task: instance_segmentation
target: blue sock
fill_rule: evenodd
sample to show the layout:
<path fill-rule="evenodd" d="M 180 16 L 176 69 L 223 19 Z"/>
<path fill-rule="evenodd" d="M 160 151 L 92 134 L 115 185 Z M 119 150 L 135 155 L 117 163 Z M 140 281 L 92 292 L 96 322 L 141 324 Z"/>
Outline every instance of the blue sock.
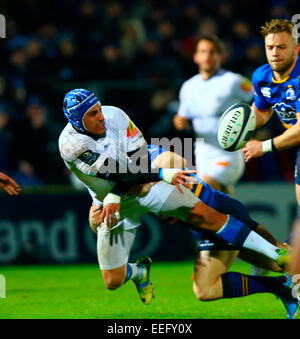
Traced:
<path fill-rule="evenodd" d="M 133 273 L 133 272 L 132 268 L 130 264 L 127 264 L 127 275 L 125 280 L 123 284 L 124 284 L 128 281 L 131 280 Z"/>
<path fill-rule="evenodd" d="M 233 244 L 241 248 L 242 248 L 245 241 L 251 231 L 251 229 L 249 228 L 240 221 L 235 218 L 231 216 L 229 216 L 229 218 L 226 224 L 217 232 L 216 231 L 216 236 L 217 236 L 222 239 L 229 243 Z"/>
<path fill-rule="evenodd" d="M 190 190 L 205 204 L 221 213 L 225 214 L 229 214 L 241 221 L 246 225 L 252 230 L 256 229 L 259 224 L 249 216 L 249 212 L 246 206 L 239 201 L 222 192 L 215 190 L 210 186 L 202 181 L 196 174 L 191 174 L 198 182 L 190 186 Z"/>
<path fill-rule="evenodd" d="M 125 284 L 127 281 L 132 280 L 138 281 L 138 282 L 143 280 L 145 273 L 146 269 L 144 265 L 140 263 L 128 263 L 127 266 L 127 273 L 126 278 L 123 284 Z"/>
<path fill-rule="evenodd" d="M 251 276 L 239 273 L 233 272 L 229 272 L 221 275 L 223 288 L 223 298 L 231 298 L 240 297 L 257 293 L 274 293 L 283 286 L 286 281 L 286 276 L 272 277 Z"/>

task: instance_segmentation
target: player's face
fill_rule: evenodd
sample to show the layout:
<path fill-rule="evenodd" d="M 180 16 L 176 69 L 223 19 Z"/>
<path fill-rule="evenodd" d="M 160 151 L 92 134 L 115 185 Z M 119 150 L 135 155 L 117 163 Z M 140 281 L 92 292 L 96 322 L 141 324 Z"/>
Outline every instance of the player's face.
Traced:
<path fill-rule="evenodd" d="M 220 67 L 221 63 L 221 56 L 217 49 L 217 48 L 213 42 L 206 40 L 202 40 L 198 42 L 198 43 L 195 54 L 194 55 L 194 61 L 199 67 L 201 72 L 202 71 L 207 72 L 209 73 L 214 72 Z"/>
<path fill-rule="evenodd" d="M 104 135 L 106 130 L 105 127 L 105 122 L 103 114 L 101 110 L 101 105 L 98 103 L 89 110 L 85 115 L 83 120 L 85 127 L 88 131 L 89 132 L 95 135 Z"/>
<path fill-rule="evenodd" d="M 292 65 L 297 55 L 296 52 L 295 45 L 293 42 L 292 36 L 286 32 L 277 32 L 279 33 L 269 34 L 265 37 L 265 46 L 266 54 L 268 62 L 272 69 L 276 72 L 281 72 L 283 73 L 289 69 Z"/>

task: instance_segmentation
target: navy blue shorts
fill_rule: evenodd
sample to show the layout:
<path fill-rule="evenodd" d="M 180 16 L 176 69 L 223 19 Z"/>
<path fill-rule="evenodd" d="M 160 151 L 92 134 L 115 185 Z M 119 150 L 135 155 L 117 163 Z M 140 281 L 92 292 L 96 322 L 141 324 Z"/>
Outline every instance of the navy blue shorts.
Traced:
<path fill-rule="evenodd" d="M 199 231 L 195 231 L 193 230 L 192 232 L 198 243 L 198 251 L 217 250 L 237 250 L 241 249 L 237 247 L 226 242 L 219 238 L 212 232 L 207 231 L 203 230 Z"/>

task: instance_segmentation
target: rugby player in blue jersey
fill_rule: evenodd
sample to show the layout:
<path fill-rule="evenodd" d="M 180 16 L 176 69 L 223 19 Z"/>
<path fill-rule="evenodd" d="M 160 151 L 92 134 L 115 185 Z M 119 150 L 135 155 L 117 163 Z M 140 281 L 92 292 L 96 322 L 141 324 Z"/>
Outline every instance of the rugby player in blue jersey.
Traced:
<path fill-rule="evenodd" d="M 244 146 L 243 150 L 246 161 L 262 156 L 266 153 L 277 150 L 279 151 L 300 145 L 300 105 L 299 88 L 300 66 L 300 58 L 298 57 L 299 47 L 297 43 L 297 38 L 293 36 L 293 23 L 287 20 L 279 19 L 274 19 L 267 23 L 262 28 L 261 32 L 265 39 L 265 47 L 268 63 L 260 67 L 253 73 L 252 82 L 254 86 L 255 92 L 254 102 L 252 106 L 256 114 L 256 128 L 260 128 L 267 123 L 274 111 L 286 129 L 282 134 L 274 138 L 263 141 L 251 140 Z M 295 175 L 296 191 L 298 202 L 300 205 L 300 175 L 299 171 L 300 161 L 300 148 L 297 155 Z"/>
<path fill-rule="evenodd" d="M 296 29 L 292 21 L 281 19 L 274 19 L 262 26 L 261 33 L 265 40 L 265 50 L 268 63 L 260 67 L 253 73 L 252 80 L 255 91 L 255 98 L 252 107 L 256 114 L 256 128 L 259 128 L 266 124 L 275 111 L 282 124 L 287 129 L 282 134 L 270 139 L 263 141 L 252 140 L 247 143 L 243 149 L 246 162 L 254 158 L 262 156 L 266 153 L 274 151 L 279 151 L 298 146 L 295 168 L 295 186 L 298 205 L 300 205 L 300 101 L 300 96 L 299 91 L 300 85 L 300 68 L 299 47 Z M 295 254 L 292 260 L 292 267 L 297 267 L 299 259 Z"/>

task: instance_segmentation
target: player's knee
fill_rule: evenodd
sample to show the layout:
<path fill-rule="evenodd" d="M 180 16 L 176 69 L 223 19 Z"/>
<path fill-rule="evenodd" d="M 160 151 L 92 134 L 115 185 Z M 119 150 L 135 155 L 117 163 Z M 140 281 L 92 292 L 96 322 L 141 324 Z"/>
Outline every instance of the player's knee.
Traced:
<path fill-rule="evenodd" d="M 106 274 L 103 278 L 104 282 L 105 285 L 107 289 L 111 290 L 115 290 L 120 287 L 123 283 L 124 282 L 124 278 L 120 276 Z"/>
<path fill-rule="evenodd" d="M 209 286 L 208 285 L 198 286 L 195 283 L 193 287 L 193 288 L 196 298 L 201 301 L 207 301 L 214 300 L 215 298 L 213 291 L 213 289 Z"/>

